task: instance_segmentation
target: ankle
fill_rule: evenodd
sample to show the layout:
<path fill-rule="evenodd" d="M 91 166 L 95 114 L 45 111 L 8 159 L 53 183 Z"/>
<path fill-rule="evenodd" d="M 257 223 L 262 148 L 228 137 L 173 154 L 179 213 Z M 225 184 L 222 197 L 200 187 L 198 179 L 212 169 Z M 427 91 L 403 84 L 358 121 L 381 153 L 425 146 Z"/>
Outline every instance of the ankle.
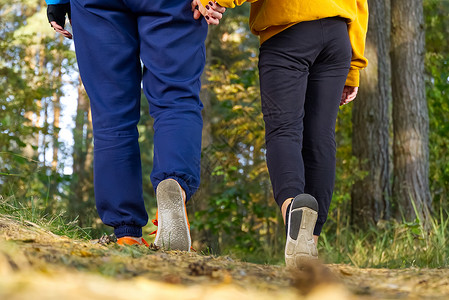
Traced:
<path fill-rule="evenodd" d="M 286 223 L 286 219 L 287 209 L 290 203 L 292 202 L 293 198 L 287 198 L 283 203 L 281 207 L 281 211 L 284 223 L 285 225 Z"/>

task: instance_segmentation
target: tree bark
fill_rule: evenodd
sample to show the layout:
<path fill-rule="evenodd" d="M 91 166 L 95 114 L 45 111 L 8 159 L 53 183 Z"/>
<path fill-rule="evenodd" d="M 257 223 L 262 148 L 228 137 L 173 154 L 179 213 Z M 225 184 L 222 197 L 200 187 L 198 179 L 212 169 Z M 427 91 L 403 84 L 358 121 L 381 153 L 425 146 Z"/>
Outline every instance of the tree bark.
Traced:
<path fill-rule="evenodd" d="M 53 113 L 53 122 L 51 131 L 47 129 L 51 135 L 52 154 L 51 167 L 51 179 L 48 190 L 48 201 L 46 210 L 49 212 L 54 211 L 57 202 L 55 196 L 58 192 L 59 179 L 58 166 L 59 140 L 60 119 L 61 111 L 60 105 L 62 80 L 61 78 L 62 74 L 62 55 L 60 52 L 56 52 L 54 56 L 53 66 L 53 70 L 50 74 L 50 77 L 53 93 L 51 101 Z M 43 63 L 44 57 L 44 51 L 40 51 L 42 56 L 40 59 L 39 64 Z M 62 46 L 63 40 L 62 35 L 59 40 Z M 42 75 L 45 70 L 42 68 Z M 45 133 L 43 137 L 45 140 Z"/>
<path fill-rule="evenodd" d="M 59 140 L 60 121 L 61 109 L 60 103 L 61 95 L 60 84 L 62 80 L 61 78 L 62 74 L 62 68 L 61 64 L 62 62 L 62 58 L 61 53 L 58 52 L 55 56 L 54 61 L 54 71 L 52 75 L 53 79 L 53 91 L 54 89 L 52 100 L 53 105 L 53 109 L 52 144 L 53 149 L 52 158 L 52 162 L 51 167 L 52 171 L 56 173 L 58 164 Z M 63 41 L 61 36 L 60 40 L 61 46 Z"/>
<path fill-rule="evenodd" d="M 22 152 L 24 156 L 30 158 L 37 159 L 40 153 L 32 146 L 39 146 L 39 137 L 41 133 L 38 134 L 28 135 L 22 139 L 26 145 Z M 40 116 L 42 112 L 42 103 L 40 99 L 36 101 L 37 107 L 25 112 L 24 115 L 25 121 L 24 125 L 32 127 L 38 127 L 40 120 Z M 29 65 L 30 69 L 35 69 L 36 67 L 37 48 L 33 45 L 26 48 L 25 53 L 24 61 Z"/>
<path fill-rule="evenodd" d="M 208 87 L 209 82 L 207 78 L 208 76 L 207 72 L 212 60 L 211 45 L 212 39 L 217 38 L 214 29 L 210 28 L 205 42 L 206 48 L 206 62 L 203 74 L 201 78 L 202 88 L 200 93 L 200 97 L 204 107 L 202 113 L 203 119 L 202 142 L 201 173 L 201 184 L 199 189 L 192 199 L 192 205 L 188 206 L 189 215 L 193 216 L 195 211 L 203 211 L 208 210 L 210 198 L 212 194 L 211 174 L 213 170 L 213 165 L 212 156 L 207 153 L 213 142 L 213 138 L 211 124 L 211 114 L 212 110 L 211 93 Z M 196 246 L 200 248 L 205 248 L 209 251 L 216 254 L 220 253 L 218 238 L 216 235 L 212 234 L 210 230 L 205 229 L 198 232 L 192 232 L 193 241 L 199 241 L 200 245 Z M 207 220 L 202 220 L 201 222 L 207 222 Z"/>
<path fill-rule="evenodd" d="M 393 123 L 394 141 L 393 145 L 394 163 L 394 172 L 393 195 L 397 205 L 396 216 L 412 222 L 417 216 L 425 226 L 429 226 L 431 207 L 431 200 L 428 177 L 429 162 L 428 137 L 429 126 L 428 111 L 425 92 L 424 69 L 424 57 L 425 45 L 423 7 L 423 0 L 392 0 L 392 62 L 393 78 L 392 82 L 393 94 Z"/>
<path fill-rule="evenodd" d="M 391 192 L 390 184 L 389 151 L 389 106 L 391 102 L 391 70 L 389 52 L 390 25 L 387 21 L 389 13 L 389 0 L 369 0 L 370 15 L 365 54 L 369 62 L 368 67 L 361 72 L 361 77 L 359 94 L 353 105 L 352 117 L 353 123 L 353 155 L 358 158 L 360 170 L 368 174 L 361 179 L 356 181 L 353 187 L 351 195 L 352 205 L 352 222 L 361 227 L 374 223 L 382 219 L 388 219 L 390 214 L 389 207 L 389 200 Z"/>
<path fill-rule="evenodd" d="M 71 194 L 68 211 L 72 217 L 78 217 L 78 226 L 90 226 L 95 223 L 89 218 L 95 216 L 95 205 L 93 195 L 93 185 L 92 162 L 93 158 L 92 135 L 92 126 L 90 113 L 89 100 L 82 83 L 79 78 L 77 112 L 75 122 L 75 127 L 73 133 L 74 137 L 73 158 L 73 172 L 71 186 Z"/>

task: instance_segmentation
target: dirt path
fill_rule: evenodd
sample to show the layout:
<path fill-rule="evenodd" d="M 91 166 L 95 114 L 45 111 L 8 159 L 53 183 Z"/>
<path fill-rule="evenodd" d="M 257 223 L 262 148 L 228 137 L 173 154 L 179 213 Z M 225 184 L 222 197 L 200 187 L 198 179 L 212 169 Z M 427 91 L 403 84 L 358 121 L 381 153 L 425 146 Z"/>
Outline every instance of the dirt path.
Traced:
<path fill-rule="evenodd" d="M 141 247 L 120 247 L 116 245 L 104 245 L 72 240 L 55 235 L 30 222 L 22 224 L 0 214 L 0 299 L 14 300 L 19 299 L 198 299 L 265 299 L 443 299 L 449 299 L 449 269 L 403 269 L 399 270 L 379 269 L 360 269 L 345 265 L 311 265 L 301 272 L 288 272 L 283 266 L 261 265 L 241 262 L 227 257 L 216 257 L 172 251 L 167 252 L 151 250 Z"/>

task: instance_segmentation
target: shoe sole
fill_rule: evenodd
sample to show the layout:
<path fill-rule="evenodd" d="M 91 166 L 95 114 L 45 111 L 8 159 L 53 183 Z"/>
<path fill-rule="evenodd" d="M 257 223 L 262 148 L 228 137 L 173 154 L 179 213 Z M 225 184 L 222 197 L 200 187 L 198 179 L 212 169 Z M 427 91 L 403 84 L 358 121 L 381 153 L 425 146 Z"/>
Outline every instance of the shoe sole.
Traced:
<path fill-rule="evenodd" d="M 314 230 L 318 215 L 318 204 L 316 200 L 313 196 L 306 194 L 301 194 L 294 198 L 291 204 L 288 222 L 286 246 L 285 249 L 285 260 L 287 268 L 299 268 L 307 262 L 318 259 L 318 255 L 313 236 L 313 230 Z"/>
<path fill-rule="evenodd" d="M 156 193 L 158 212 L 158 227 L 155 241 L 155 245 L 167 250 L 175 250 L 190 251 L 191 241 L 183 197 L 181 188 L 175 180 L 171 179 L 167 179 L 160 182 L 157 188 Z"/>

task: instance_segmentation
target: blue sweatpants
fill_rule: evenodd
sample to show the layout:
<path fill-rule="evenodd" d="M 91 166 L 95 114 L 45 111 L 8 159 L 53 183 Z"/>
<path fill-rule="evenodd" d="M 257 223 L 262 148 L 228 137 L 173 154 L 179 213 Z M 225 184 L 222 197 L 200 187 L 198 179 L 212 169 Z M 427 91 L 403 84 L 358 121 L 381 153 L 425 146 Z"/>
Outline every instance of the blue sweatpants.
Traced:
<path fill-rule="evenodd" d="M 205 63 L 205 50 L 204 43 L 207 33 L 207 25 L 204 20 L 194 20 L 189 0 L 71 0 L 73 33 L 80 74 L 91 103 L 94 141 L 94 186 L 97 210 L 103 222 L 113 227 L 117 237 L 142 235 L 142 228 L 148 221 L 142 194 L 142 175 L 137 125 L 140 115 L 141 86 L 149 102 L 150 113 L 154 120 L 154 164 L 151 178 L 154 190 L 163 179 L 171 178 L 176 179 L 185 191 L 188 200 L 199 187 L 202 121 L 201 111 L 203 106 L 199 98 L 200 79 Z"/>

